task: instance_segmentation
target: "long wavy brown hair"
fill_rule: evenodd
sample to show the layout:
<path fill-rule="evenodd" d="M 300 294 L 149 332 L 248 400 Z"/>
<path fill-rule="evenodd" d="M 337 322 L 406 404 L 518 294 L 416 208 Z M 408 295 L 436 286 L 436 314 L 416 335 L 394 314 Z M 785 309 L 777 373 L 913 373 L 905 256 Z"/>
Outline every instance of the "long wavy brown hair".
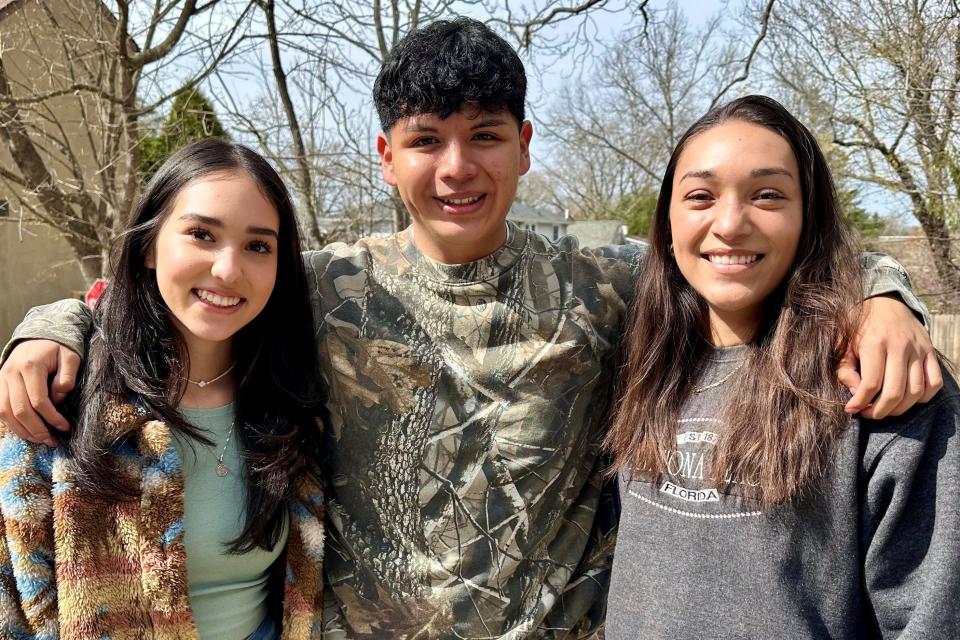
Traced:
<path fill-rule="evenodd" d="M 763 507 L 784 503 L 802 494 L 821 477 L 837 441 L 849 424 L 835 368 L 851 339 L 856 321 L 851 312 L 862 297 L 858 251 L 844 220 L 827 162 L 813 135 L 778 102 L 763 96 L 745 96 L 708 112 L 682 136 L 667 165 L 656 208 L 650 250 L 637 281 L 633 310 L 624 339 L 617 398 L 605 444 L 613 455 L 612 473 L 623 471 L 643 477 L 666 474 L 666 462 L 676 449 L 676 422 L 711 347 L 706 303 L 684 278 L 670 252 L 671 238 L 669 211 L 677 162 L 690 139 L 722 123 L 737 120 L 766 127 L 788 141 L 798 162 L 803 199 L 803 223 L 794 265 L 777 290 L 765 300 L 759 325 L 724 411 L 724 430 L 714 452 L 710 478 L 720 488 L 732 478 L 746 478 L 757 483 L 755 497 Z"/>

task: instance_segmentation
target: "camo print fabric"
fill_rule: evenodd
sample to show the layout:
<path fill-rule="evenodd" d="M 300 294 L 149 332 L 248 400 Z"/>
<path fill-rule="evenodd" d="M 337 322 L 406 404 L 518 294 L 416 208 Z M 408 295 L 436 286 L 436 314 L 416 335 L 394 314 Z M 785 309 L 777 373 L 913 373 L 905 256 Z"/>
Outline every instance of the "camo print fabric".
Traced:
<path fill-rule="evenodd" d="M 320 349 L 329 387 L 331 413 L 328 508 L 332 522 L 325 569 L 337 602 L 330 603 L 326 623 L 329 638 L 527 638 L 594 637 L 602 621 L 603 596 L 609 575 L 612 532 L 597 521 L 602 482 L 598 435 L 610 383 L 605 364 L 614 349 L 639 253 L 636 246 L 582 253 L 571 238 L 552 246 L 541 236 L 512 227 L 509 242 L 497 252 L 477 262 L 453 266 L 436 264 L 419 253 L 406 232 L 384 239 L 337 246 L 306 256 L 314 280 L 313 300 L 321 311 Z"/>

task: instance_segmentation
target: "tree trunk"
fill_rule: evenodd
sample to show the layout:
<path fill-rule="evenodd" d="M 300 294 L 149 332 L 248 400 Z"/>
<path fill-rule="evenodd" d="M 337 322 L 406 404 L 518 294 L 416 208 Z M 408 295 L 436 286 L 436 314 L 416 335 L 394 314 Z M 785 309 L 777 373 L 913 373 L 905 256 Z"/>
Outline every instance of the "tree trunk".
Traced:
<path fill-rule="evenodd" d="M 394 232 L 399 232 L 405 229 L 410 223 L 410 216 L 404 204 L 398 194 L 394 193 L 391 198 L 394 216 L 393 217 L 393 224 Z"/>
<path fill-rule="evenodd" d="M 925 205 L 919 208 L 915 208 L 914 215 L 920 222 L 928 241 L 932 258 L 940 281 L 940 301 L 942 311 L 950 313 L 960 310 L 960 271 L 954 261 L 952 247 L 952 238 L 948 227 L 943 217 L 933 212 Z"/>

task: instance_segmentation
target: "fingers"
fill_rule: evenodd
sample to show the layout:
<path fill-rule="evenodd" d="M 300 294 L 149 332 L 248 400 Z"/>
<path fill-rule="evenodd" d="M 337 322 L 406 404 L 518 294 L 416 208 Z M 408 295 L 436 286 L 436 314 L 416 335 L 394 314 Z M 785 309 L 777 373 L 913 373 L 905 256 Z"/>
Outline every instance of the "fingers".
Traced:
<path fill-rule="evenodd" d="M 29 402 L 28 408 L 33 410 L 33 415 L 27 415 L 29 422 L 40 421 L 41 427 L 43 421 L 63 431 L 68 430 L 69 425 L 66 419 L 56 410 L 47 390 L 47 372 L 43 368 L 27 363 L 22 370 L 21 378 L 23 389 Z M 44 431 L 49 439 L 49 435 L 44 427 Z"/>
<path fill-rule="evenodd" d="M 873 342 L 861 341 L 860 348 L 860 383 L 856 388 L 853 396 L 845 406 L 845 410 L 849 413 L 863 412 L 880 390 L 884 382 L 884 372 L 886 364 L 886 351 L 880 344 Z"/>
<path fill-rule="evenodd" d="M 22 438 L 38 443 L 55 444 L 43 420 L 63 429 L 69 428 L 67 421 L 54 407 L 47 390 L 49 376 L 55 373 L 61 361 L 72 365 L 68 358 L 57 355 L 62 347 L 55 342 L 43 340 L 28 340 L 17 345 L 0 370 L 0 420 L 6 424 L 9 431 Z M 74 385 L 69 376 L 76 380 L 76 372 L 74 366 L 72 371 L 67 371 L 67 382 L 60 386 Z"/>
<path fill-rule="evenodd" d="M 924 360 L 920 357 L 915 357 L 908 364 L 908 372 L 905 386 L 903 396 L 898 404 L 891 410 L 889 415 L 896 416 L 900 415 L 906 411 L 920 400 L 926 389 L 924 369 Z"/>
<path fill-rule="evenodd" d="M 923 364 L 923 369 L 925 376 L 925 390 L 920 399 L 920 402 L 925 403 L 932 399 L 935 394 L 943 387 L 944 382 L 941 369 L 936 352 L 931 350 L 926 354 Z"/>
<path fill-rule="evenodd" d="M 76 353 L 65 347 L 60 346 L 58 356 L 58 366 L 50 390 L 53 402 L 58 403 L 62 402 L 68 393 L 74 389 L 76 382 L 81 361 L 80 357 Z"/>
<path fill-rule="evenodd" d="M 9 376 L 5 384 L 8 403 L 8 410 L 4 412 L 2 419 L 10 431 L 22 438 L 32 442 L 53 445 L 54 443 L 45 425 L 33 409 L 22 378 L 14 376 Z"/>
<path fill-rule="evenodd" d="M 853 351 L 859 351 L 860 359 L 861 384 L 845 407 L 850 413 L 860 411 L 864 417 L 879 419 L 892 415 L 901 415 L 916 403 L 929 401 L 943 385 L 943 378 L 929 334 L 912 313 L 900 301 L 878 297 L 864 302 L 864 310 Z M 849 374 L 845 372 L 844 385 Z M 873 398 L 873 406 L 867 406 Z"/>
<path fill-rule="evenodd" d="M 891 414 L 894 408 L 898 406 L 904 398 L 909 372 L 908 355 L 899 350 L 887 350 L 885 354 L 885 363 L 879 395 L 874 398 L 873 405 L 868 412 L 864 411 L 864 416 L 873 419 L 881 419 Z"/>
<path fill-rule="evenodd" d="M 857 358 L 854 352 L 848 348 L 846 352 L 839 362 L 836 371 L 839 382 L 844 386 L 849 389 L 851 394 L 855 394 L 861 383 L 861 378 L 857 368 Z"/>

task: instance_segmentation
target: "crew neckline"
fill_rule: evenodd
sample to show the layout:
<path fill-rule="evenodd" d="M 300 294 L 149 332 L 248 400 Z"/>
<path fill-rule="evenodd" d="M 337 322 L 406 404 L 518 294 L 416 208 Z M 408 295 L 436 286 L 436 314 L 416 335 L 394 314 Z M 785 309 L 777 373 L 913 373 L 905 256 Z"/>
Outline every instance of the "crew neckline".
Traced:
<path fill-rule="evenodd" d="M 394 236 L 399 251 L 408 263 L 425 277 L 431 280 L 447 284 L 469 284 L 488 281 L 496 278 L 514 266 L 522 254 L 528 240 L 527 234 L 518 228 L 513 222 L 507 221 L 507 239 L 501 247 L 492 253 L 477 260 L 460 264 L 447 264 L 434 260 L 421 252 L 413 240 L 413 232 L 412 227 Z"/>
<path fill-rule="evenodd" d="M 198 408 L 178 407 L 179 412 L 186 417 L 207 418 L 216 418 L 234 413 L 235 402 L 232 401 L 224 405 L 218 407 L 206 408 Z"/>
<path fill-rule="evenodd" d="M 721 347 L 710 347 L 704 356 L 704 360 L 716 364 L 741 362 L 745 359 L 750 348 L 750 344 L 740 344 Z"/>

